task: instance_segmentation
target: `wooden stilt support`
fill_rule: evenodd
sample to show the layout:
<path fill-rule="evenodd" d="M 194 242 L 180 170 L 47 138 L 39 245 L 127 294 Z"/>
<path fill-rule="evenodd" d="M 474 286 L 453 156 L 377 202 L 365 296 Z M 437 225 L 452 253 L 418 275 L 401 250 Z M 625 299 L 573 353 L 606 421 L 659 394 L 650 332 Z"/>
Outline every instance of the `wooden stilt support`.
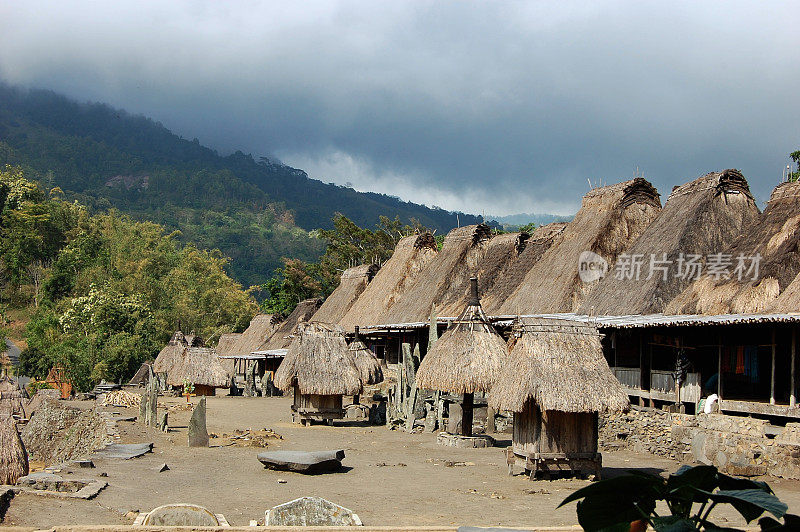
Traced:
<path fill-rule="evenodd" d="M 472 436 L 473 414 L 473 408 L 474 398 L 473 393 L 465 393 L 463 397 L 462 414 L 462 436 Z"/>

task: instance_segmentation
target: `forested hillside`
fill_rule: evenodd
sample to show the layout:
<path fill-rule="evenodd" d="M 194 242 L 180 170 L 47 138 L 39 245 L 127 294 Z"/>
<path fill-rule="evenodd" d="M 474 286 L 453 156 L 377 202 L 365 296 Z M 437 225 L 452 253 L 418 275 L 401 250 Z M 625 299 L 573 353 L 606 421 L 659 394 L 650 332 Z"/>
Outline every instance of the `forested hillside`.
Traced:
<path fill-rule="evenodd" d="M 131 115 L 103 104 L 80 104 L 49 91 L 24 90 L 0 84 L 0 164 L 21 165 L 28 177 L 39 181 L 45 189 L 60 187 L 68 199 L 76 199 L 94 212 L 114 207 L 140 220 L 149 220 L 183 232 L 178 238 L 202 248 L 217 248 L 232 259 L 229 268 L 236 279 L 249 286 L 264 283 L 284 257 L 316 261 L 325 250 L 323 242 L 307 233 L 314 229 L 331 227 L 334 215 L 339 211 L 362 227 L 375 227 L 381 215 L 412 224 L 412 220 L 443 233 L 456 225 L 456 215 L 440 209 L 432 209 L 380 194 L 364 193 L 311 179 L 304 172 L 264 158 L 256 159 L 240 152 L 224 157 L 194 141 L 182 139 L 151 119 Z M 461 224 L 478 223 L 476 216 L 460 214 Z"/>

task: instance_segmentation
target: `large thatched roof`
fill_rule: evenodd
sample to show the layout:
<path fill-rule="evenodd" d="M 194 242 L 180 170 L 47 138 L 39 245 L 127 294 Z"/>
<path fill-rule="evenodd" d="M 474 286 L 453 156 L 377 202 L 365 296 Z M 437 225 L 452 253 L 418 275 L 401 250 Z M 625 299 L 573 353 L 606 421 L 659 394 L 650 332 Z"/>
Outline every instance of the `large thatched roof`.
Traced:
<path fill-rule="evenodd" d="M 355 364 L 359 371 L 363 385 L 371 385 L 379 383 L 383 380 L 383 371 L 380 363 L 373 353 L 361 339 L 356 328 L 356 334 L 354 339 L 348 346 L 351 355 Z"/>
<path fill-rule="evenodd" d="M 487 247 L 491 234 L 490 228 L 485 223 L 453 229 L 445 238 L 441 252 L 436 256 L 420 274 L 411 286 L 386 313 L 378 318 L 378 323 L 403 323 L 425 321 L 429 318 L 433 305 L 451 298 L 454 292 L 454 280 L 470 276 L 470 272 L 477 266 Z"/>
<path fill-rule="evenodd" d="M 28 474 L 29 470 L 28 457 L 25 448 L 17 430 L 15 420 L 10 416 L 0 416 L 0 482 L 4 485 L 15 485 L 19 478 Z"/>
<path fill-rule="evenodd" d="M 524 248 L 511 262 L 497 277 L 490 287 L 482 287 L 483 293 L 481 300 L 483 309 L 491 315 L 497 314 L 501 306 L 523 281 L 526 275 L 550 247 L 557 243 L 567 226 L 567 222 L 556 222 L 536 228 L 531 236 L 525 242 Z"/>
<path fill-rule="evenodd" d="M 490 389 L 503 366 L 507 363 L 508 355 L 507 345 L 488 320 L 481 307 L 477 294 L 477 280 L 473 278 L 469 304 L 424 357 L 416 374 L 416 384 L 417 388 L 437 390 L 460 394 L 486 391 Z"/>
<path fill-rule="evenodd" d="M 489 394 L 489 404 L 498 409 L 521 412 L 528 400 L 533 400 L 541 410 L 551 410 L 565 412 L 605 412 L 626 410 L 629 405 L 628 397 L 620 384 L 611 371 L 604 357 L 599 334 L 596 328 L 581 323 L 564 320 L 526 319 L 514 326 L 509 357 Z"/>
<path fill-rule="evenodd" d="M 247 329 L 241 334 L 236 342 L 231 349 L 229 354 L 238 355 L 248 355 L 253 352 L 262 349 L 278 326 L 272 314 L 259 314 L 252 319 Z M 218 348 L 218 354 L 223 355 Z"/>
<path fill-rule="evenodd" d="M 327 297 L 322 305 L 311 319 L 318 322 L 338 324 L 373 279 L 380 268 L 374 264 L 366 264 L 347 269 L 342 273 L 340 283 L 334 291 Z"/>
<path fill-rule="evenodd" d="M 311 298 L 299 302 L 290 315 L 282 322 L 278 325 L 266 341 L 256 350 L 263 350 L 284 349 L 288 347 L 291 341 L 290 337 L 295 331 L 299 323 L 309 321 L 322 304 L 321 298 Z"/>
<path fill-rule="evenodd" d="M 176 331 L 172 336 L 168 343 L 160 352 L 153 364 L 153 371 L 156 373 L 165 373 L 172 369 L 181 359 L 184 350 L 188 345 L 186 338 L 181 331 Z"/>
<path fill-rule="evenodd" d="M 434 302 L 438 315 L 452 317 L 461 313 L 468 304 L 470 299 L 470 276 L 477 277 L 480 281 L 479 285 L 481 298 L 492 290 L 493 286 L 500 280 L 504 278 L 507 272 L 526 248 L 530 234 L 517 232 L 501 234 L 494 236 L 487 242 L 485 250 L 478 256 L 476 264 L 468 264 L 467 275 L 462 276 L 451 279 L 450 285 L 440 300 Z"/>
<path fill-rule="evenodd" d="M 289 391 L 296 382 L 301 394 L 328 395 L 352 395 L 359 394 L 363 387 L 361 376 L 346 342 L 344 332 L 340 327 L 317 323 L 300 323 L 284 359 L 275 374 L 274 382 L 276 386 L 285 391 Z"/>
<path fill-rule="evenodd" d="M 679 256 L 699 255 L 703 257 L 726 250 L 745 231 L 750 231 L 756 224 L 760 212 L 750 193 L 747 182 L 739 171 L 729 170 L 710 173 L 674 189 L 658 216 L 626 252 L 629 257 L 642 256 L 643 262 L 640 278 L 617 276 L 614 265 L 609 264 L 609 272 L 586 298 L 578 312 L 615 315 L 664 313 L 668 303 L 690 284 L 691 280 L 676 274 Z M 667 261 L 660 265 L 668 270 L 655 270 L 650 277 L 650 256 Z"/>
<path fill-rule="evenodd" d="M 216 387 L 226 387 L 229 383 L 229 374 L 222 366 L 216 353 L 213 349 L 204 347 L 185 347 L 180 360 L 174 367 L 167 371 L 167 384 L 174 386 L 182 386 L 186 380 L 195 385 L 202 385 Z"/>
<path fill-rule="evenodd" d="M 386 314 L 399 298 L 409 289 L 420 274 L 437 254 L 436 242 L 430 232 L 406 237 L 399 241 L 390 259 L 385 263 L 339 322 L 345 330 L 352 331 L 355 326 L 373 325 L 378 324 L 378 318 Z"/>
<path fill-rule="evenodd" d="M 798 307 L 790 304 L 792 297 L 787 293 L 795 276 L 800 272 L 800 254 L 797 249 L 800 244 L 800 183 L 782 183 L 774 190 L 765 210 L 754 223 L 750 224 L 734 242 L 723 250 L 733 258 L 732 273 L 736 265 L 738 256 L 752 257 L 757 254 L 761 256 L 757 281 L 751 279 L 752 275 L 743 277 L 740 282 L 738 274 L 729 279 L 715 280 L 705 275 L 693 283 L 668 305 L 667 312 L 708 314 L 798 311 Z"/>
<path fill-rule="evenodd" d="M 242 333 L 225 333 L 220 336 L 216 348 L 217 354 L 220 356 L 234 355 L 238 352 L 236 348 L 237 344 L 242 336 Z"/>
<path fill-rule="evenodd" d="M 594 189 L 584 196 L 581 208 L 565 229 L 556 245 L 550 247 L 529 271 L 512 295 L 500 306 L 499 313 L 508 315 L 555 312 L 569 312 L 575 310 L 596 283 L 582 283 L 579 277 L 578 263 L 580 255 L 587 250 L 602 256 L 610 265 L 614 263 L 618 255 L 628 249 L 661 210 L 658 193 L 650 183 L 641 177 L 611 186 Z"/>

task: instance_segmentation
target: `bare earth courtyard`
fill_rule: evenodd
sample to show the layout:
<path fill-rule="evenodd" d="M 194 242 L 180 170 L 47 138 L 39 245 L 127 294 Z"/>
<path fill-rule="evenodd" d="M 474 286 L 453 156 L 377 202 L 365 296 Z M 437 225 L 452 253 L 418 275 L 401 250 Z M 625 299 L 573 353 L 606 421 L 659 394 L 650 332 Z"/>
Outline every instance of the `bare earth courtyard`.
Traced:
<path fill-rule="evenodd" d="M 251 520 L 263 520 L 265 510 L 301 496 L 319 496 L 356 511 L 365 525 L 392 525 L 553 526 L 577 524 L 574 504 L 556 510 L 561 500 L 573 491 L 587 484 L 584 480 L 530 481 L 525 475 L 508 476 L 503 446 L 511 442 L 508 434 L 496 435 L 503 447 L 484 449 L 458 449 L 436 445 L 436 434 L 412 434 L 357 422 L 340 422 L 333 426 L 316 425 L 306 428 L 291 423 L 289 398 L 212 397 L 208 399 L 208 431 L 219 435 L 249 428 L 256 430 L 268 427 L 283 436 L 283 440 L 271 440 L 267 449 L 304 450 L 345 449 L 343 472 L 310 476 L 264 469 L 255 456 L 264 449 L 237 446 L 213 447 L 219 439 L 211 438 L 211 448 L 187 448 L 188 410 L 170 411 L 170 431 L 168 435 L 132 422 L 118 422 L 122 443 L 154 442 L 153 452 L 132 460 L 94 459 L 95 469 L 71 467 L 59 473 L 74 478 L 98 478 L 106 472 L 109 486 L 92 500 L 66 500 L 19 494 L 12 502 L 3 525 L 45 527 L 74 524 L 131 524 L 136 511 L 146 511 L 164 504 L 181 502 L 199 504 L 224 515 L 232 526 L 247 526 Z M 632 452 L 605 452 L 603 474 L 607 477 L 632 468 L 671 473 L 681 466 L 678 462 Z M 765 478 L 793 513 L 800 513 L 800 482 Z M 720 508 L 721 524 L 743 525 L 733 512 Z M 183 398 L 160 398 L 159 406 L 181 404 Z M 108 408 L 121 414 L 137 415 L 132 409 Z M 71 402 L 76 406 L 91 408 L 94 402 Z M 164 462 L 171 470 L 157 472 Z"/>

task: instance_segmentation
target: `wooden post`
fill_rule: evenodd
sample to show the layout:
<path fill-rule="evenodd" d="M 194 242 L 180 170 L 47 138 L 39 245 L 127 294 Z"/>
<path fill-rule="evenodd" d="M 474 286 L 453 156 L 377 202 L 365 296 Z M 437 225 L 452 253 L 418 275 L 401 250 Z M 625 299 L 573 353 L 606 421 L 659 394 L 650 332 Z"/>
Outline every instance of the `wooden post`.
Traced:
<path fill-rule="evenodd" d="M 795 395 L 796 390 L 794 378 L 795 356 L 797 353 L 797 329 L 794 327 L 792 327 L 792 348 L 791 375 L 789 379 L 789 406 L 794 406 L 797 402 L 797 398 Z"/>
<path fill-rule="evenodd" d="M 774 405 L 776 403 L 775 396 L 775 388 L 776 366 L 776 333 L 774 325 L 772 331 L 772 347 L 771 354 L 772 352 L 771 362 L 771 376 L 770 399 L 770 404 Z"/>
<path fill-rule="evenodd" d="M 722 334 L 721 331 L 718 335 L 718 359 L 717 388 L 718 402 L 721 412 L 722 388 L 722 353 L 723 349 L 722 342 Z"/>
<path fill-rule="evenodd" d="M 473 408 L 474 398 L 473 393 L 465 393 L 463 397 L 462 412 L 462 436 L 472 436 L 473 412 Z"/>
<path fill-rule="evenodd" d="M 639 388 L 640 392 L 643 392 L 644 376 L 643 356 L 643 351 L 644 333 L 641 331 L 639 331 L 639 337 L 640 341 L 639 344 L 640 366 L 640 371 Z M 640 394 L 639 399 L 639 406 L 644 406 L 644 399 Z"/>

